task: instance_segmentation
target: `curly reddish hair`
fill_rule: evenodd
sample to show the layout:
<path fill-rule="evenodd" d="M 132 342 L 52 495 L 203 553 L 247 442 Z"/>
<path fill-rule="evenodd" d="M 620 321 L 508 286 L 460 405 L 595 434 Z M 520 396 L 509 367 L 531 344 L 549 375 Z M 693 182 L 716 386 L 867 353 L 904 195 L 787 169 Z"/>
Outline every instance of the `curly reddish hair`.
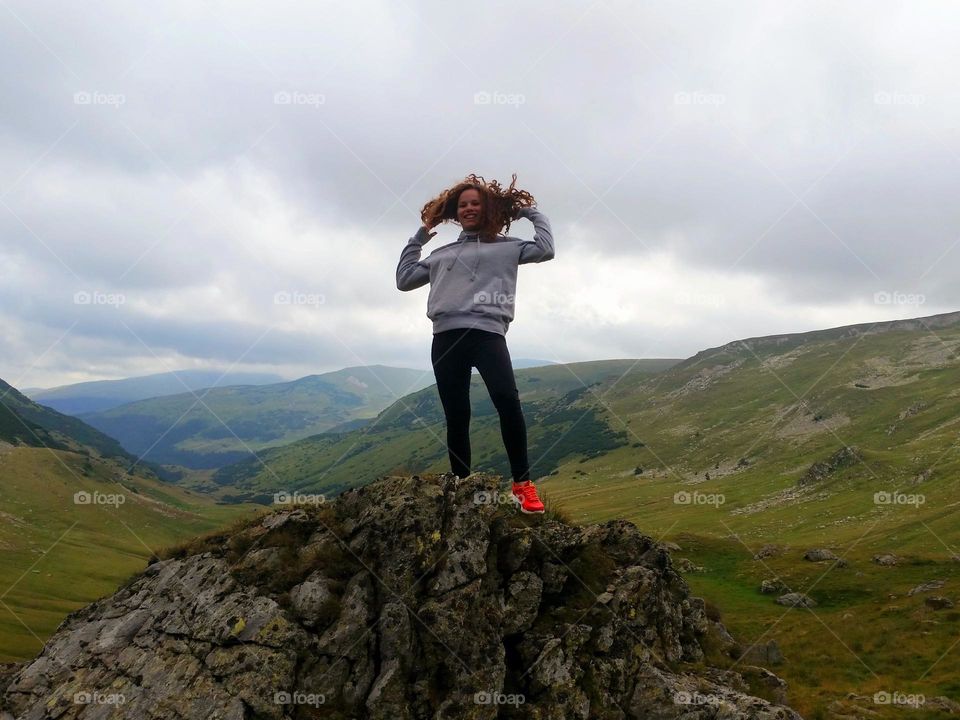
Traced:
<path fill-rule="evenodd" d="M 467 175 L 463 181 L 444 191 L 424 205 L 421 214 L 422 222 L 429 228 L 448 220 L 457 221 L 457 212 L 460 194 L 466 189 L 476 189 L 481 195 L 481 208 L 478 231 L 485 237 L 495 236 L 502 231 L 508 231 L 512 220 L 516 219 L 516 212 L 521 208 L 534 206 L 536 202 L 534 198 L 529 192 L 515 188 L 517 176 L 514 172 L 510 186 L 503 189 L 496 180 L 486 181 L 481 177 L 474 174 Z"/>

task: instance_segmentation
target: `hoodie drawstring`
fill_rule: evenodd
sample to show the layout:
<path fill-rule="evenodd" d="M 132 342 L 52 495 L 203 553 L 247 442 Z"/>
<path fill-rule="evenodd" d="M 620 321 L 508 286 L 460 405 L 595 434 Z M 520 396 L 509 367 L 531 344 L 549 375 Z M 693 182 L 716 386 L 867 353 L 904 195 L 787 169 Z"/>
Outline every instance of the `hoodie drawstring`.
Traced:
<path fill-rule="evenodd" d="M 455 258 L 447 267 L 448 270 L 452 269 L 454 264 L 458 262 L 467 238 L 465 237 L 460 240 L 460 247 Z M 480 255 L 479 246 L 478 244 L 477 257 L 475 265 L 472 271 L 471 280 L 475 279 L 479 267 Z M 479 243 L 479 234 L 478 232 L 474 239 Z"/>

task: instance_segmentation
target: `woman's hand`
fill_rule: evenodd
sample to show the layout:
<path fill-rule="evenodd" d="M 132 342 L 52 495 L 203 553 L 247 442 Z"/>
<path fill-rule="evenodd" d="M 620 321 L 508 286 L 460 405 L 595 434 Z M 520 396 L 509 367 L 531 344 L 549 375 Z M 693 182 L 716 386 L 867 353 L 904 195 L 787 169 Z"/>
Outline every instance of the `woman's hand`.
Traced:
<path fill-rule="evenodd" d="M 439 221 L 434 221 L 423 224 L 423 229 L 427 231 L 428 239 L 434 237 L 437 233 L 437 231 L 430 232 L 432 228 L 439 224 Z"/>
<path fill-rule="evenodd" d="M 522 206 L 515 209 L 513 213 L 512 220 L 517 220 L 526 217 L 526 211 L 531 208 L 528 206 Z"/>
<path fill-rule="evenodd" d="M 442 222 L 442 218 L 436 217 L 434 211 L 436 207 L 436 203 L 426 209 L 422 215 L 423 227 L 429 234 L 431 238 L 437 234 L 437 231 L 430 232 L 431 230 Z M 428 221 L 426 218 L 434 218 Z"/>

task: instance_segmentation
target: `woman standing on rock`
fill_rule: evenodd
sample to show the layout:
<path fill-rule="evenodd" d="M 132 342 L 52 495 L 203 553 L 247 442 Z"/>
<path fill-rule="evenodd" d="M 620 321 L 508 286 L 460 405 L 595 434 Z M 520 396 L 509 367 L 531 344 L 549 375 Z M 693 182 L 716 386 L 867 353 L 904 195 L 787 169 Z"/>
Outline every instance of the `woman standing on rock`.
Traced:
<path fill-rule="evenodd" d="M 453 473 L 462 478 L 470 474 L 470 386 L 472 366 L 478 369 L 500 418 L 501 433 L 513 475 L 512 496 L 524 513 L 542 513 L 545 509 L 529 476 L 526 427 L 505 335 L 514 317 L 514 298 L 519 264 L 548 261 L 554 257 L 554 244 L 549 220 L 532 205 L 536 202 L 530 193 L 515 189 L 516 175 L 507 189 L 473 174 L 427 203 L 421 213 L 422 225 L 401 252 L 396 275 L 398 290 L 409 291 L 430 283 L 426 314 L 433 324 L 431 358 L 447 426 L 447 446 Z M 421 249 L 435 234 L 434 227 L 447 220 L 456 222 L 463 228 L 456 241 L 437 248 L 421 261 Z M 530 219 L 536 228 L 533 241 L 502 235 L 518 217 Z"/>

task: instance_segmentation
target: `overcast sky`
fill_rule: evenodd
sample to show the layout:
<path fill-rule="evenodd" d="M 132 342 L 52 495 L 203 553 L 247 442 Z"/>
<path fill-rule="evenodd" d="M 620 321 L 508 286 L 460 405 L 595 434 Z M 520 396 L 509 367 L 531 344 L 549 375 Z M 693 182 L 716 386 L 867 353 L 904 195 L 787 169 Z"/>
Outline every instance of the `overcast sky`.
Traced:
<path fill-rule="evenodd" d="M 960 306 L 957 180 L 960 175 L 960 6 L 951 3 L 835 2 L 415 2 L 42 2 L 4 0 L 0 2 L 0 377 L 20 388 L 131 376 L 190 367 L 273 371 L 291 378 L 353 365 L 382 364 L 430 369 L 431 324 L 425 315 L 428 286 L 404 294 L 395 288 L 395 265 L 426 201 L 471 172 L 530 190 L 555 229 L 556 259 L 520 267 L 515 320 L 506 335 L 512 356 L 565 362 L 607 358 L 682 357 L 738 338 L 948 312 Z M 460 228 L 445 223 L 423 253 L 455 239 Z M 532 224 L 520 219 L 508 234 L 532 239 Z"/>

